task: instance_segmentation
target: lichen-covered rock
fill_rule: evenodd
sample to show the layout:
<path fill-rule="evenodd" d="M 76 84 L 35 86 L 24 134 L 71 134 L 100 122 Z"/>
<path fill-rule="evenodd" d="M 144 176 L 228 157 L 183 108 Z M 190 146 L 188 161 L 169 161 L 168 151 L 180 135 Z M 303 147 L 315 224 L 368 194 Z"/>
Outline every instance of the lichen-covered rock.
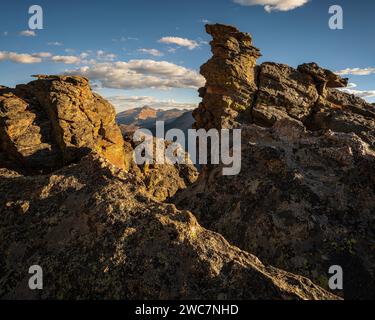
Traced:
<path fill-rule="evenodd" d="M 315 83 L 310 76 L 286 65 L 273 63 L 264 63 L 259 67 L 258 86 L 257 97 L 252 110 L 252 121 L 263 126 L 272 126 L 277 120 L 285 118 L 291 118 L 303 121 L 309 117 L 315 104 L 319 97 Z"/>
<path fill-rule="evenodd" d="M 192 164 L 180 165 L 163 164 L 138 166 L 133 162 L 133 153 L 135 146 L 128 134 L 125 142 L 120 130 L 115 121 L 115 111 L 112 105 L 96 94 L 91 91 L 88 80 L 82 77 L 49 76 L 37 75 L 38 79 L 26 85 L 19 85 L 14 89 L 2 87 L 0 93 L 0 166 L 10 168 L 27 174 L 52 171 L 77 161 L 92 151 L 99 153 L 118 167 L 130 171 L 144 181 L 149 193 L 157 199 L 163 201 L 172 196 L 179 190 L 184 188 L 196 180 L 198 174 L 196 168 Z"/>
<path fill-rule="evenodd" d="M 329 267 L 333 265 L 343 266 L 345 277 L 344 290 L 342 294 L 346 298 L 375 298 L 375 173 L 375 112 L 373 106 L 361 99 L 335 89 L 346 86 L 348 81 L 313 63 L 302 65 L 295 69 L 285 65 L 273 63 L 264 63 L 258 68 L 250 116 L 241 118 L 235 115 L 232 119 L 242 131 L 242 170 L 238 176 L 222 176 L 222 166 L 210 166 L 205 168 L 196 183 L 176 196 L 174 202 L 178 207 L 193 211 L 202 225 L 221 234 L 243 250 L 254 253 L 266 262 L 289 271 L 309 277 L 327 288 Z M 237 71 L 236 56 L 232 56 L 222 64 L 217 64 L 215 72 L 219 74 L 229 74 Z M 221 118 L 221 112 L 207 115 L 207 119 L 197 118 L 197 123 L 208 129 L 217 127 L 212 120 L 213 115 L 218 122 Z M 234 96 L 242 96 L 240 87 L 230 93 Z M 217 93 L 216 100 L 220 101 L 221 94 Z M 222 92 L 222 99 L 226 99 L 226 94 Z M 224 78 L 222 85 L 227 85 Z M 204 95 L 203 104 L 207 103 Z M 229 30 L 227 37 L 232 36 Z"/>
<path fill-rule="evenodd" d="M 185 164 L 173 164 L 167 160 L 165 164 L 157 164 L 156 159 L 156 145 L 158 140 L 160 148 L 162 148 L 163 154 L 172 142 L 153 138 L 153 148 L 154 152 L 153 163 L 149 164 L 137 165 L 131 157 L 131 164 L 129 172 L 135 175 L 142 180 L 146 187 L 147 191 L 151 196 L 160 201 L 164 201 L 174 196 L 179 190 L 183 190 L 196 181 L 198 177 L 198 171 L 191 161 L 189 155 L 180 146 L 178 149 L 179 154 L 184 154 L 185 160 Z M 139 143 L 132 142 L 131 135 L 124 139 L 127 146 L 128 146 L 125 154 L 132 154 Z"/>
<path fill-rule="evenodd" d="M 337 299 L 337 297 L 320 288 L 307 279 L 263 264 L 254 256 L 230 245 L 221 235 L 202 228 L 190 212 L 177 210 L 174 205 L 158 203 L 149 197 L 141 180 L 115 167 L 98 155 L 91 154 L 76 164 L 49 175 L 26 177 L 5 169 L 0 169 L 0 253 L 0 298 L 5 299 Z M 44 279 L 43 290 L 30 290 L 28 286 L 28 268 L 36 264 L 42 267 Z"/>
<path fill-rule="evenodd" d="M 338 132 L 350 133 L 351 132 L 355 133 L 374 148 L 375 148 L 375 111 L 374 106 L 360 98 L 334 89 L 328 89 L 324 98 L 320 98 L 311 116 L 305 124 L 310 130 L 325 130 L 329 129 Z"/>
<path fill-rule="evenodd" d="M 272 63 L 264 63 L 259 67 L 258 88 L 255 102 L 251 112 L 251 122 L 266 127 L 272 127 L 279 119 L 295 119 L 299 121 L 307 128 L 313 131 L 330 129 L 337 132 L 355 133 L 370 145 L 375 146 L 375 134 L 374 127 L 375 111 L 372 105 L 360 98 L 335 89 L 345 87 L 348 81 L 325 69 L 320 68 L 317 64 L 313 63 L 300 65 L 297 70 L 286 65 Z"/>
<path fill-rule="evenodd" d="M 123 150 L 123 141 L 121 132 L 115 122 L 115 110 L 110 104 L 98 95 L 92 92 L 87 79 L 82 77 L 74 76 L 45 76 L 39 75 L 37 80 L 25 85 L 19 85 L 14 89 L 4 88 L 0 89 L 0 134 L 1 150 L 13 160 L 19 162 L 20 169 L 55 169 L 79 160 L 93 150 L 104 156 L 112 163 L 120 168 L 126 169 L 128 165 L 125 161 Z"/>
<path fill-rule="evenodd" d="M 328 268 L 333 265 L 343 266 L 345 277 L 344 294 L 346 298 L 374 298 L 375 254 L 375 189 L 375 152 L 371 147 L 354 134 L 337 133 L 330 131 L 323 133 L 312 133 L 305 130 L 296 120 L 279 120 L 272 128 L 263 128 L 255 125 L 243 126 L 242 170 L 238 176 L 229 177 L 221 176 L 222 168 L 218 167 L 204 172 L 196 184 L 180 193 L 174 201 L 178 207 L 190 210 L 196 214 L 200 223 L 207 228 L 218 232 L 242 249 L 253 253 L 268 263 L 292 272 L 309 277 L 326 288 L 328 287 Z"/>
<path fill-rule="evenodd" d="M 54 138 L 52 127 L 46 112 L 39 103 L 23 91 L 6 88 L 0 89 L 0 151 L 2 151 L 5 159 L 9 162 L 17 162 L 25 168 L 33 168 L 42 169 L 55 168 L 62 165 L 61 153 Z"/>
<path fill-rule="evenodd" d="M 200 94 L 203 98 L 202 102 L 194 112 L 195 124 L 195 128 L 231 128 L 236 126 L 236 119 L 244 113 L 244 111 L 249 110 L 254 100 L 254 93 L 257 87 L 255 78 L 256 74 L 255 68 L 257 59 L 261 56 L 259 50 L 252 45 L 252 39 L 249 34 L 241 32 L 234 27 L 217 24 L 215 25 L 207 25 L 206 30 L 213 38 L 211 44 L 213 56 L 208 62 L 201 67 L 201 74 L 206 78 L 207 82 L 205 87 L 200 89 Z"/>
<path fill-rule="evenodd" d="M 348 83 L 348 78 L 342 78 L 331 71 L 320 67 L 315 63 L 305 63 L 297 67 L 299 72 L 307 74 L 312 77 L 315 82 L 319 87 L 319 94 L 323 94 L 326 88 L 342 88 L 347 87 Z"/>

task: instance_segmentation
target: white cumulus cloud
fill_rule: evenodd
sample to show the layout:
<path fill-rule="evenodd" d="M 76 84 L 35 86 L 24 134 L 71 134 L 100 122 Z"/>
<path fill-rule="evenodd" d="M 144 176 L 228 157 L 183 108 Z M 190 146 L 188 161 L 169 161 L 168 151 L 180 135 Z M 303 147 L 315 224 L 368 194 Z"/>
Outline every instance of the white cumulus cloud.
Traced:
<path fill-rule="evenodd" d="M 236 3 L 241 5 L 248 6 L 259 5 L 264 6 L 264 8 L 267 12 L 276 11 L 287 11 L 295 9 L 304 5 L 310 1 L 308 0 L 232 0 Z"/>
<path fill-rule="evenodd" d="M 29 30 L 23 30 L 25 31 L 21 31 L 20 34 L 22 36 L 31 37 L 35 37 L 36 35 L 35 31 Z"/>
<path fill-rule="evenodd" d="M 34 54 L 33 55 L 33 56 L 41 58 L 48 58 L 52 56 L 52 54 L 48 52 L 42 52 Z"/>
<path fill-rule="evenodd" d="M 36 54 L 18 53 L 14 52 L 0 51 L 0 62 L 3 61 L 10 61 L 18 63 L 26 64 L 39 63 L 42 61 L 42 58 Z"/>
<path fill-rule="evenodd" d="M 361 76 L 375 74 L 375 67 L 369 67 L 367 68 L 347 68 L 336 72 L 336 74 L 341 75 L 356 75 Z"/>
<path fill-rule="evenodd" d="M 75 56 L 53 56 L 51 59 L 52 61 L 57 63 L 72 64 L 77 64 L 81 62 L 81 59 L 79 57 Z"/>
<path fill-rule="evenodd" d="M 357 84 L 353 83 L 349 83 L 347 87 L 345 88 L 339 88 L 340 91 L 357 96 L 364 99 L 371 98 L 375 97 L 375 90 L 364 90 L 354 89 L 358 87 Z"/>
<path fill-rule="evenodd" d="M 357 84 L 353 83 L 348 83 L 347 87 L 346 88 L 346 89 L 355 88 L 357 87 Z"/>
<path fill-rule="evenodd" d="M 117 56 L 115 54 L 106 52 L 102 50 L 98 50 L 96 53 L 96 57 L 98 60 L 105 61 L 111 61 L 115 60 Z"/>
<path fill-rule="evenodd" d="M 138 49 L 138 52 L 147 54 L 157 57 L 163 56 L 163 53 L 156 49 L 152 49 L 140 48 L 142 49 Z"/>
<path fill-rule="evenodd" d="M 342 89 L 339 89 L 342 91 L 349 94 L 352 94 L 364 99 L 371 98 L 375 97 L 375 90 L 358 90 L 346 88 Z"/>
<path fill-rule="evenodd" d="M 64 44 L 60 42 L 55 41 L 57 42 L 48 42 L 47 45 L 52 46 L 61 46 Z"/>
<path fill-rule="evenodd" d="M 102 87 L 120 89 L 130 89 L 153 88 L 163 89 L 178 88 L 193 88 L 195 89 L 204 85 L 204 78 L 196 71 L 165 61 L 143 60 L 131 60 L 127 62 L 122 61 L 95 63 L 89 66 L 86 66 L 71 70 L 66 71 L 65 74 L 70 75 L 82 75 L 98 82 Z"/>
<path fill-rule="evenodd" d="M 159 43 L 170 44 L 174 44 L 181 47 L 186 47 L 190 50 L 192 50 L 198 47 L 199 45 L 197 41 L 179 37 L 163 37 L 158 41 Z"/>

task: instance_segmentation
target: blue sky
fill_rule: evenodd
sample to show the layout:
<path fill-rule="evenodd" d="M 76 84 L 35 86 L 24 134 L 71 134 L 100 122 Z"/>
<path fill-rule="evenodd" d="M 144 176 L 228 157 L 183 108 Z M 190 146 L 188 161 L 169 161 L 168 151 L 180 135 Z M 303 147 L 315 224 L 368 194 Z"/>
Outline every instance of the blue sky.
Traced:
<path fill-rule="evenodd" d="M 375 103 L 375 28 L 373 22 L 375 11 L 375 1 L 363 0 L 324 1 L 320 0 L 202 0 L 177 1 L 173 0 L 129 0 L 83 1 L 3 0 L 0 15 L 0 84 L 10 86 L 31 81 L 30 75 L 37 74 L 81 73 L 90 77 L 97 91 L 115 103 L 119 110 L 148 104 L 157 107 L 190 107 L 200 101 L 196 90 L 203 82 L 198 73 L 199 68 L 211 55 L 208 43 L 211 39 L 204 31 L 205 22 L 232 24 L 253 35 L 254 43 L 264 55 L 258 62 L 273 61 L 296 66 L 301 63 L 314 61 L 334 71 L 346 70 L 353 86 L 349 90 Z M 33 33 L 28 31 L 29 7 L 36 3 L 43 8 L 44 28 Z M 340 4 L 344 11 L 344 30 L 332 30 L 328 27 L 329 5 Z M 276 5 L 270 9 L 264 6 L 270 3 Z"/>

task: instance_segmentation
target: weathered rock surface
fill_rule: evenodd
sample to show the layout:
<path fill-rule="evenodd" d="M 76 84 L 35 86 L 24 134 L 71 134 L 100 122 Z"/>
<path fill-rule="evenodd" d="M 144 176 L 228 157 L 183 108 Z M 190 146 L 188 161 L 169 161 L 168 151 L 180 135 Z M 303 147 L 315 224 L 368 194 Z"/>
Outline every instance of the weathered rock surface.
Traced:
<path fill-rule="evenodd" d="M 354 133 L 370 144 L 372 148 L 375 148 L 375 111 L 374 106 L 360 98 L 334 89 L 328 89 L 325 98 L 320 99 L 312 113 L 310 118 L 306 123 L 306 127 L 312 130 L 325 130 L 330 129 L 337 132 Z"/>
<path fill-rule="evenodd" d="M 115 122 L 115 110 L 107 101 L 91 91 L 88 80 L 82 77 L 74 76 L 45 76 L 39 75 L 37 80 L 25 85 L 19 85 L 14 89 L 0 88 L 0 139 L 1 149 L 10 159 L 17 162 L 20 167 L 38 170 L 55 169 L 79 160 L 93 150 L 107 158 L 113 164 L 124 169 L 128 166 L 125 162 L 121 132 Z"/>
<path fill-rule="evenodd" d="M 135 145 L 127 138 L 125 143 L 120 130 L 115 121 L 115 108 L 101 97 L 91 91 L 88 80 L 82 77 L 48 76 L 39 75 L 37 80 L 25 85 L 20 85 L 13 89 L 2 87 L 0 93 L 0 166 L 9 168 L 26 173 L 50 172 L 71 163 L 77 162 L 84 156 L 93 151 L 102 155 L 112 163 L 120 168 L 131 171 L 144 181 L 150 194 L 159 200 L 165 200 L 197 179 L 197 171 L 193 165 L 172 165 L 136 166 L 133 161 L 133 149 Z"/>
<path fill-rule="evenodd" d="M 263 264 L 255 257 L 232 246 L 220 235 L 202 228 L 190 212 L 177 210 L 173 205 L 159 203 L 149 198 L 142 181 L 112 165 L 99 155 L 91 154 L 77 164 L 48 175 L 25 177 L 6 169 L 0 169 L 0 218 L 0 298 L 8 299 L 206 299 L 337 299 L 333 295 L 319 288 L 309 280 Z M 43 267 L 44 279 L 44 290 L 28 290 L 28 267 L 37 264 Z"/>
<path fill-rule="evenodd" d="M 54 138 L 51 123 L 45 110 L 36 101 L 31 98 L 28 101 L 26 94 L 22 91 L 3 88 L 0 91 L 0 150 L 3 152 L 5 160 L 18 162 L 20 166 L 42 169 L 51 168 L 55 168 L 62 165 L 61 156 L 60 151 Z"/>
<path fill-rule="evenodd" d="M 374 239 L 375 215 L 375 152 L 367 144 L 354 134 L 337 133 L 330 131 L 321 134 L 309 132 L 295 120 L 279 120 L 272 129 L 255 126 L 243 126 L 242 171 L 238 176 L 229 177 L 221 176 L 222 168 L 218 167 L 204 172 L 196 184 L 179 194 L 175 202 L 178 208 L 188 209 L 195 213 L 203 226 L 222 234 L 233 243 L 242 249 L 253 253 L 268 263 L 292 272 L 307 276 L 327 289 L 328 283 L 328 268 L 333 265 L 339 265 L 343 267 L 345 275 L 344 293 L 346 298 L 374 297 L 375 237 Z"/>
<path fill-rule="evenodd" d="M 187 153 L 182 148 L 178 148 L 179 152 L 185 155 L 186 159 L 186 164 L 170 164 L 172 163 L 157 164 L 156 159 L 156 141 L 160 142 L 159 146 L 161 147 L 164 153 L 171 143 L 167 141 L 153 138 L 153 163 L 140 165 L 135 164 L 132 156 L 129 160 L 131 164 L 129 172 L 135 175 L 142 180 L 146 187 L 148 193 L 153 197 L 160 201 L 164 201 L 174 196 L 178 191 L 186 188 L 197 180 L 198 176 L 198 172 L 196 168 L 192 163 Z M 134 142 L 131 135 L 125 138 L 125 142 L 126 146 L 125 150 L 125 154 L 132 155 L 135 149 L 139 144 Z"/>
<path fill-rule="evenodd" d="M 372 105 L 360 98 L 340 91 L 334 88 L 341 88 L 347 85 L 347 79 L 343 79 L 328 70 L 320 68 L 314 63 L 300 65 L 297 70 L 285 65 L 270 63 L 265 63 L 260 66 L 257 100 L 252 111 L 252 119 L 254 123 L 264 126 L 271 126 L 278 120 L 289 117 L 300 121 L 309 129 L 313 131 L 330 129 L 337 132 L 355 133 L 370 145 L 375 146 L 375 134 L 374 127 L 375 111 Z"/>
<path fill-rule="evenodd" d="M 259 89 L 255 94 L 257 98 L 251 111 L 252 120 L 256 123 L 265 126 L 272 126 L 277 120 L 285 118 L 292 118 L 303 121 L 309 117 L 319 97 L 318 91 L 312 77 L 286 65 L 271 63 L 264 63 L 259 68 L 258 83 L 259 81 Z"/>
<path fill-rule="evenodd" d="M 305 275 L 327 288 L 329 266 L 340 265 L 344 268 L 345 280 L 343 296 L 347 298 L 375 298 L 375 180 L 374 107 L 363 100 L 335 89 L 345 86 L 348 81 L 313 63 L 302 65 L 296 69 L 277 63 L 264 63 L 250 70 L 251 77 L 256 72 L 255 83 L 252 87 L 252 103 L 240 114 L 234 113 L 231 119 L 226 118 L 226 123 L 237 123 L 236 127 L 242 128 L 242 171 L 238 176 L 226 177 L 221 175 L 222 167 L 207 167 L 194 186 L 179 194 L 174 201 L 178 207 L 191 210 L 205 227 L 218 232 L 242 249 L 254 253 L 268 263 L 295 273 Z M 215 102 L 226 98 L 226 93 L 217 94 L 215 100 L 203 99 L 204 110 L 222 109 L 215 113 L 195 112 L 196 126 L 207 129 L 216 128 L 226 110 L 225 106 Z M 237 64 L 237 55 L 229 56 L 224 62 L 216 65 L 216 74 L 242 73 L 242 78 L 249 73 L 249 66 Z M 232 37 L 233 29 L 213 26 L 228 34 L 219 36 L 224 39 Z M 231 90 L 231 96 L 242 97 L 241 84 L 237 81 L 238 89 Z M 219 78 L 217 87 L 226 87 L 225 78 Z M 247 53 L 247 60 L 253 59 L 253 53 Z"/>
<path fill-rule="evenodd" d="M 197 174 L 194 166 L 158 165 L 137 166 L 132 159 L 135 143 L 123 140 L 116 124 L 113 106 L 91 91 L 87 79 L 80 77 L 40 76 L 38 80 L 12 89 L 0 87 L 0 283 L 0 298 L 37 299 L 333 299 L 337 297 L 312 283 L 305 276 L 327 288 L 329 265 L 341 265 L 344 270 L 344 298 L 374 298 L 375 253 L 375 158 L 374 107 L 363 100 L 337 90 L 345 86 L 348 81 L 313 63 L 302 65 L 295 69 L 282 64 L 266 63 L 256 67 L 259 50 L 253 46 L 251 36 L 229 26 L 213 25 L 206 28 L 213 37 L 212 46 L 213 58 L 200 69 L 208 83 L 200 91 L 203 101 L 195 112 L 195 128 L 242 128 L 242 172 L 236 176 L 222 176 L 222 166 L 207 166 L 194 184 Z M 44 291 L 28 290 L 28 267 L 36 264 L 42 266 L 44 273 Z M 161 203 L 185 187 L 173 200 L 175 204 Z M 22 176 L 31 170 L 35 175 Z M 249 252 L 259 256 L 265 265 Z"/>
<path fill-rule="evenodd" d="M 319 93 L 323 94 L 326 88 L 340 88 L 347 87 L 348 83 L 348 78 L 342 78 L 329 70 L 320 68 L 316 63 L 306 63 L 298 66 L 298 70 L 302 73 L 310 75 L 313 79 L 316 84 L 320 86 Z"/>
<path fill-rule="evenodd" d="M 230 128 L 235 127 L 237 118 L 243 111 L 248 109 L 253 103 L 255 97 L 254 93 L 257 88 L 255 79 L 256 75 L 255 68 L 257 59 L 261 56 L 258 49 L 252 45 L 252 39 L 250 35 L 245 33 L 240 32 L 234 27 L 216 24 L 217 25 L 206 25 L 206 31 L 214 37 L 211 44 L 213 56 L 208 62 L 201 67 L 201 74 L 206 78 L 207 82 L 205 87 L 200 89 L 200 94 L 203 100 L 199 107 L 194 112 L 194 116 L 196 120 L 195 127 L 208 129 L 213 128 Z"/>

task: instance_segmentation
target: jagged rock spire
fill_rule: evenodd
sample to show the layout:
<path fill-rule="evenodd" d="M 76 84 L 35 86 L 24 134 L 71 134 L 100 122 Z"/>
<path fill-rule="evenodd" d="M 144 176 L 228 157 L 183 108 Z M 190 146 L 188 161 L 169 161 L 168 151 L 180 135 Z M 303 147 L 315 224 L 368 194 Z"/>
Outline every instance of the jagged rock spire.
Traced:
<path fill-rule="evenodd" d="M 250 108 L 253 102 L 255 93 L 257 89 L 255 78 L 255 73 L 256 61 L 261 55 L 258 49 L 252 45 L 252 37 L 247 33 L 240 32 L 237 28 L 225 25 L 217 24 L 206 26 L 206 31 L 214 38 L 211 42 L 213 57 L 205 64 L 201 68 L 201 74 L 205 77 L 207 82 L 205 87 L 199 90 L 201 96 L 203 100 L 198 109 L 193 113 L 196 120 L 195 127 L 208 129 L 213 128 L 231 128 L 235 126 L 237 117 L 244 111 Z"/>

